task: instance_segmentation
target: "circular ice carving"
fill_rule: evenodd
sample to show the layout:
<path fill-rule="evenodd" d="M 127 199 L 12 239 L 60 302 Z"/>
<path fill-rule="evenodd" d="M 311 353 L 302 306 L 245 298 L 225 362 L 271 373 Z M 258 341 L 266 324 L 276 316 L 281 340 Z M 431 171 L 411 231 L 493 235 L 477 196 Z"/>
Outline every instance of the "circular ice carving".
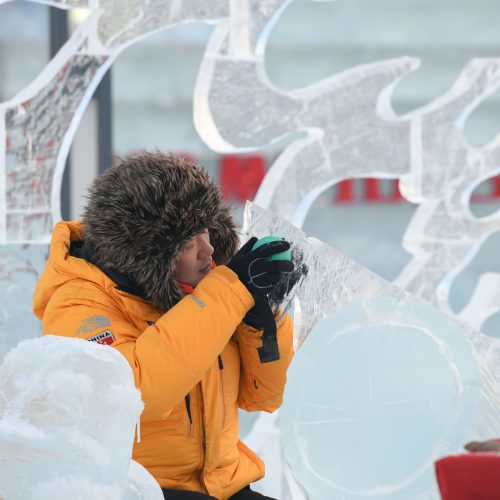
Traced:
<path fill-rule="evenodd" d="M 480 375 L 468 340 L 458 326 L 434 309 L 415 301 L 396 303 L 393 299 L 381 297 L 364 303 L 356 301 L 317 323 L 292 365 L 281 420 L 285 453 L 296 478 L 305 488 L 310 498 L 356 498 L 370 496 L 406 500 L 434 487 L 433 462 L 439 456 L 460 449 L 476 409 L 481 383 Z"/>

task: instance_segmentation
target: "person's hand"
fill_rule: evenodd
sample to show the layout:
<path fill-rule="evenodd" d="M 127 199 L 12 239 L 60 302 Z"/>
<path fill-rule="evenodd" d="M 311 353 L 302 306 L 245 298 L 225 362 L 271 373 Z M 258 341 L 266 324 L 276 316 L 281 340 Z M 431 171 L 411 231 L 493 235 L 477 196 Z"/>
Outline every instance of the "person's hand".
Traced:
<path fill-rule="evenodd" d="M 308 266 L 303 261 L 303 257 L 301 251 L 298 251 L 293 254 L 294 269 L 292 272 L 281 275 L 281 280 L 268 297 L 270 306 L 275 314 L 277 313 L 284 300 L 301 280 L 307 276 L 308 270 Z"/>
<path fill-rule="evenodd" d="M 477 441 L 473 441 L 468 443 L 463 447 L 467 450 L 471 452 L 500 452 L 500 439 L 491 439 L 483 442 Z"/>
<path fill-rule="evenodd" d="M 257 237 L 253 237 L 232 257 L 227 266 L 237 274 L 239 279 L 247 288 L 252 295 L 256 297 L 261 297 L 269 295 L 281 281 L 282 273 L 291 273 L 294 269 L 294 264 L 289 260 L 269 260 L 266 258 L 275 254 L 286 251 L 290 248 L 290 244 L 284 240 L 273 241 L 262 245 L 254 250 L 251 249 L 257 241 Z"/>

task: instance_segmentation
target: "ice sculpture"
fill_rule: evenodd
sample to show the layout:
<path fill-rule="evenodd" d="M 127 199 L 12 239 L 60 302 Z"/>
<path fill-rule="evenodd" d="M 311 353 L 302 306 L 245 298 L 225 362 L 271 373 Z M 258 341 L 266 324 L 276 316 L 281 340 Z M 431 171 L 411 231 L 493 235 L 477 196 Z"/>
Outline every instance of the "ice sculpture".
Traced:
<path fill-rule="evenodd" d="M 290 370 L 280 421 L 285 458 L 290 464 L 293 476 L 304 489 L 309 500 L 326 498 L 351 499 L 367 497 L 394 499 L 437 498 L 433 464 L 438 457 L 461 450 L 464 443 L 476 436 L 500 435 L 500 341 L 487 337 L 448 317 L 409 293 L 386 281 L 321 241 L 306 236 L 302 231 L 255 205 L 248 203 L 245 214 L 245 232 L 260 237 L 272 233 L 291 241 L 293 254 L 300 257 L 298 264 L 308 268 L 307 277 L 294 289 L 295 345 L 300 348 Z M 262 430 L 257 422 L 252 440 Z"/>
<path fill-rule="evenodd" d="M 129 467 L 127 488 L 123 495 L 123 500 L 164 500 L 163 494 L 157 482 L 151 474 L 140 464 L 134 460 L 131 460 Z"/>
<path fill-rule="evenodd" d="M 299 131 L 306 135 L 294 141 L 277 159 L 266 176 L 254 201 L 301 227 L 312 203 L 324 190 L 343 179 L 357 177 L 400 178 L 403 197 L 419 206 L 404 238 L 404 246 L 414 257 L 394 282 L 449 313 L 448 294 L 453 279 L 469 262 L 489 235 L 500 229 L 500 213 L 479 220 L 469 211 L 469 197 L 474 188 L 484 180 L 500 172 L 500 136 L 483 147 L 471 147 L 463 133 L 464 122 L 473 110 L 500 87 L 500 59 L 476 59 L 469 63 L 450 90 L 430 104 L 402 117 L 395 116 L 391 106 L 391 94 L 398 81 L 419 65 L 417 60 L 403 57 L 354 68 L 301 89 L 287 92 L 275 87 L 267 78 L 264 65 L 265 44 L 279 15 L 289 2 L 269 0 L 258 4 L 243 1 L 239 8 L 230 10 L 230 20 L 219 25 L 213 34 L 200 69 L 194 100 L 196 129 L 208 145 L 219 151 L 241 152 L 262 147 Z M 484 320 L 500 309 L 500 305 L 481 316 Z M 464 309 L 461 316 L 471 322 L 475 319 Z"/>
<path fill-rule="evenodd" d="M 113 2 L 72 1 L 40 1 L 63 8 L 88 7 L 91 15 L 34 82 L 11 101 L 0 105 L 0 135 L 6 135 L 0 154 L 0 170 L 4 172 L 5 185 L 0 194 L 0 242 L 46 242 L 52 225 L 59 217 L 59 191 L 65 158 L 80 116 L 101 77 L 119 53 L 129 44 L 150 33 L 187 20 L 220 21 L 209 44 L 200 72 L 195 98 L 195 122 L 203 138 L 215 149 L 236 151 L 259 147 L 302 129 L 307 137 L 296 141 L 277 159 L 255 200 L 300 225 L 310 205 L 321 191 L 346 177 L 369 176 L 401 178 L 405 197 L 421 205 L 405 238 L 405 245 L 415 256 L 396 282 L 447 311 L 449 286 L 453 278 L 467 263 L 485 238 L 497 229 L 498 215 L 480 221 L 471 216 L 467 206 L 467 195 L 485 177 L 493 175 L 498 171 L 498 139 L 483 148 L 472 148 L 463 138 L 462 127 L 469 113 L 483 100 L 498 88 L 498 59 L 472 61 L 449 92 L 426 107 L 402 118 L 395 117 L 390 105 L 391 92 L 400 79 L 418 65 L 416 60 L 404 58 L 358 67 L 305 88 L 290 92 L 280 91 L 267 80 L 263 63 L 266 41 L 274 24 L 291 0 L 267 0 L 260 2 L 150 2 L 130 1 L 118 8 Z M 434 219 L 457 229 L 436 242 L 433 233 Z M 297 189 L 287 191 L 276 189 L 284 175 Z M 457 177 L 457 172 L 464 176 L 461 182 L 438 182 Z M 437 192 L 420 186 L 442 186 Z M 252 108 L 248 106 L 248 95 L 254 96 Z M 470 228 L 474 234 L 467 238 L 464 229 Z M 228 89 L 233 97 L 228 101 Z"/>
<path fill-rule="evenodd" d="M 52 227 L 60 218 L 60 193 L 63 171 L 70 145 L 84 110 L 102 77 L 119 54 L 126 46 L 151 33 L 190 20 L 216 21 L 228 13 L 228 3 L 212 0 L 204 2 L 188 1 L 184 2 L 168 1 L 143 2 L 135 1 L 117 3 L 110 0 L 97 4 L 91 1 L 51 1 L 44 3 L 63 8 L 86 7 L 90 9 L 90 15 L 34 81 L 11 100 L 0 104 L 0 265 L 3 294 L 8 290 L 27 290 L 12 310 L 9 306 L 13 298 L 3 304 L 0 316 L 0 358 L 22 338 L 27 338 L 41 334 L 38 325 L 31 322 L 31 291 L 25 287 L 24 273 L 35 276 L 41 272 Z M 20 274 L 11 263 L 19 260 L 27 263 Z M 33 246 L 19 253 L 20 244 Z M 27 261 L 23 254 L 29 254 Z"/>
<path fill-rule="evenodd" d="M 22 342 L 5 357 L 0 370 L 0 493 L 5 499 L 46 500 L 88 499 L 92 498 L 161 500 L 163 496 L 157 482 L 138 464 L 131 465 L 131 456 L 136 424 L 143 407 L 139 391 L 135 387 L 132 371 L 124 358 L 114 349 L 77 339 L 47 336 Z"/>
<path fill-rule="evenodd" d="M 481 102 L 500 87 L 500 59 L 476 59 L 468 64 L 450 90 L 440 98 L 410 115 L 412 123 L 412 171 L 401 178 L 401 191 L 408 200 L 419 204 L 404 237 L 404 247 L 413 254 L 413 258 L 395 282 L 430 302 L 435 302 L 443 311 L 450 311 L 448 303 L 449 290 L 453 279 L 471 260 L 487 237 L 500 229 L 500 212 L 480 219 L 473 216 L 469 207 L 471 193 L 478 184 L 500 172 L 500 135 L 482 148 L 472 147 L 466 140 L 463 129 L 467 117 Z"/>
<path fill-rule="evenodd" d="M 41 272 L 44 267 L 47 256 L 47 247 L 40 245 L 0 245 L 0 363 L 8 351 L 21 340 L 35 337 L 41 335 L 41 328 L 39 320 L 32 314 L 31 309 L 32 294 Z"/>
<path fill-rule="evenodd" d="M 254 201 L 300 226 L 311 204 L 324 189 L 345 178 L 366 176 L 397 177 L 409 171 L 410 161 L 409 135 L 410 122 L 394 118 L 390 105 L 391 89 L 401 78 L 417 65 L 417 60 L 405 58 L 359 67 L 302 89 L 286 92 L 277 89 L 265 77 L 264 54 L 259 48 L 255 34 L 243 45 L 251 51 L 241 54 L 241 47 L 230 45 L 244 42 L 232 32 L 238 29 L 239 24 L 234 21 L 218 26 L 209 43 L 200 70 L 194 99 L 195 123 L 200 134 L 210 147 L 222 152 L 241 151 L 264 146 L 298 131 L 307 132 L 307 136 L 296 141 L 280 155 L 266 176 Z M 227 100 L 227 89 L 232 88 L 233 99 Z M 248 96 L 252 96 L 253 107 L 246 104 Z M 241 19 L 240 24 L 251 23 L 246 19 Z"/>
<path fill-rule="evenodd" d="M 199 19 L 217 19 L 228 12 L 224 3 L 212 1 L 196 6 L 196 2 L 127 2 L 118 6 L 112 1 L 100 2 L 99 8 L 92 2 L 74 1 L 70 6 L 91 8 L 91 15 L 75 32 L 46 68 L 30 85 L 11 100 L 0 105 L 0 176 L 5 177 L 5 185 L 0 191 L 0 243 L 18 243 L 47 242 L 54 222 L 60 219 L 60 190 L 66 157 L 81 115 L 102 77 L 114 60 L 125 47 L 144 36 L 184 21 Z M 68 2 L 49 1 L 44 3 L 68 8 Z"/>
<path fill-rule="evenodd" d="M 237 152 L 258 148 L 300 131 L 302 135 L 277 158 L 255 200 L 300 226 L 312 202 L 323 190 L 345 178 L 369 176 L 400 179 L 404 197 L 420 206 L 405 236 L 405 247 L 415 256 L 396 282 L 447 312 L 449 284 L 491 232 L 498 230 L 498 214 L 479 220 L 471 216 L 467 204 L 470 193 L 483 179 L 499 172 L 498 138 L 482 148 L 472 148 L 463 137 L 463 124 L 472 110 L 499 87 L 499 59 L 472 60 L 451 90 L 429 105 L 401 118 L 395 116 L 390 105 L 391 92 L 401 78 L 417 67 L 416 59 L 402 58 L 358 67 L 299 90 L 285 92 L 270 84 L 263 63 L 268 38 L 273 26 L 291 0 L 234 0 L 142 1 L 40 0 L 59 8 L 87 7 L 91 15 L 32 84 L 0 108 L 0 270 L 2 294 L 0 357 L 21 338 L 39 333 L 31 322 L 31 288 L 45 257 L 50 229 L 60 216 L 59 195 L 63 167 L 78 121 L 101 77 L 123 49 L 145 35 L 191 19 L 218 22 L 201 67 L 194 98 L 196 126 L 204 140 L 216 150 Z M 494 342 L 438 315 L 435 311 L 326 246 L 277 221 L 271 224 L 267 216 L 257 221 L 253 212 L 252 229 L 262 234 L 286 229 L 317 261 L 309 262 L 307 293 L 299 286 L 295 309 L 298 347 L 314 328 L 291 373 L 290 393 L 280 422 L 285 433 L 295 431 L 301 438 L 288 441 L 286 452 L 294 471 L 284 470 L 292 497 L 297 500 L 302 492 L 294 477 L 308 488 L 305 494 L 316 498 L 327 482 L 340 496 L 403 496 L 407 486 L 427 498 L 429 464 L 438 451 L 453 450 L 468 428 L 475 438 L 498 433 L 497 408 L 493 408 L 498 382 L 498 348 Z M 344 411 L 373 416 L 375 424 L 386 409 L 415 440 L 415 419 L 406 413 L 410 407 L 425 414 L 428 437 L 412 462 L 401 460 L 401 467 L 388 477 L 383 456 L 377 472 L 386 482 L 377 482 L 368 473 L 357 491 L 351 482 L 358 456 L 380 458 L 377 442 L 367 437 L 372 455 L 359 443 L 355 454 L 341 438 L 351 436 L 348 421 L 340 434 L 333 434 L 332 452 L 350 455 L 338 470 L 340 457 L 323 464 L 314 445 L 316 429 L 324 436 L 330 425 L 344 418 Z M 460 313 L 463 319 L 483 321 L 498 310 L 499 276 L 484 276 L 469 305 Z M 440 385 L 422 373 L 421 367 L 391 357 L 386 367 L 373 364 L 366 350 L 375 338 L 379 356 L 403 350 L 402 338 L 441 376 Z M 326 364 L 310 366 L 307 354 L 330 360 L 342 355 L 337 365 L 333 364 L 333 383 L 328 387 L 318 384 L 314 368 L 325 370 Z M 394 384 L 383 394 L 366 382 L 405 371 L 407 384 Z M 264 455 L 281 457 L 275 418 L 270 420 L 266 431 L 278 449 L 262 449 Z M 344 399 L 342 378 L 350 374 L 357 383 L 350 399 Z M 261 419 L 248 439 L 257 443 L 266 423 Z M 356 365 L 346 364 L 352 351 L 360 352 Z M 313 385 L 317 392 L 309 396 L 301 391 Z M 345 333 L 332 337 L 331 328 Z"/>

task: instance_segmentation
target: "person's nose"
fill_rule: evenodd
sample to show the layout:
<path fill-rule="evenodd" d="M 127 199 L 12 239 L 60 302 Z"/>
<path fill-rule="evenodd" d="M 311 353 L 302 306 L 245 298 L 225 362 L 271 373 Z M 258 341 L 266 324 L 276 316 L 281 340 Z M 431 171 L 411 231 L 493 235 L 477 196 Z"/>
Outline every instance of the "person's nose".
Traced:
<path fill-rule="evenodd" d="M 202 241 L 200 247 L 199 255 L 202 259 L 204 258 L 211 257 L 214 251 L 214 247 L 211 244 L 209 238 L 205 237 L 202 237 Z"/>

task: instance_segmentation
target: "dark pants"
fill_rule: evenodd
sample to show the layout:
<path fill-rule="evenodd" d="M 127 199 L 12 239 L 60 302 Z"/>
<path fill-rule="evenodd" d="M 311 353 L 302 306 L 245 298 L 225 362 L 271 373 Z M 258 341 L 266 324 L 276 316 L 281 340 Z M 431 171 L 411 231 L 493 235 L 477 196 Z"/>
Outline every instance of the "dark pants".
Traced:
<path fill-rule="evenodd" d="M 202 493 L 187 491 L 167 489 L 163 489 L 164 499 L 167 500 L 206 500 L 208 499 L 215 500 L 214 497 L 206 495 Z M 251 490 L 249 486 L 230 496 L 230 500 L 277 500 L 272 498 Z"/>

